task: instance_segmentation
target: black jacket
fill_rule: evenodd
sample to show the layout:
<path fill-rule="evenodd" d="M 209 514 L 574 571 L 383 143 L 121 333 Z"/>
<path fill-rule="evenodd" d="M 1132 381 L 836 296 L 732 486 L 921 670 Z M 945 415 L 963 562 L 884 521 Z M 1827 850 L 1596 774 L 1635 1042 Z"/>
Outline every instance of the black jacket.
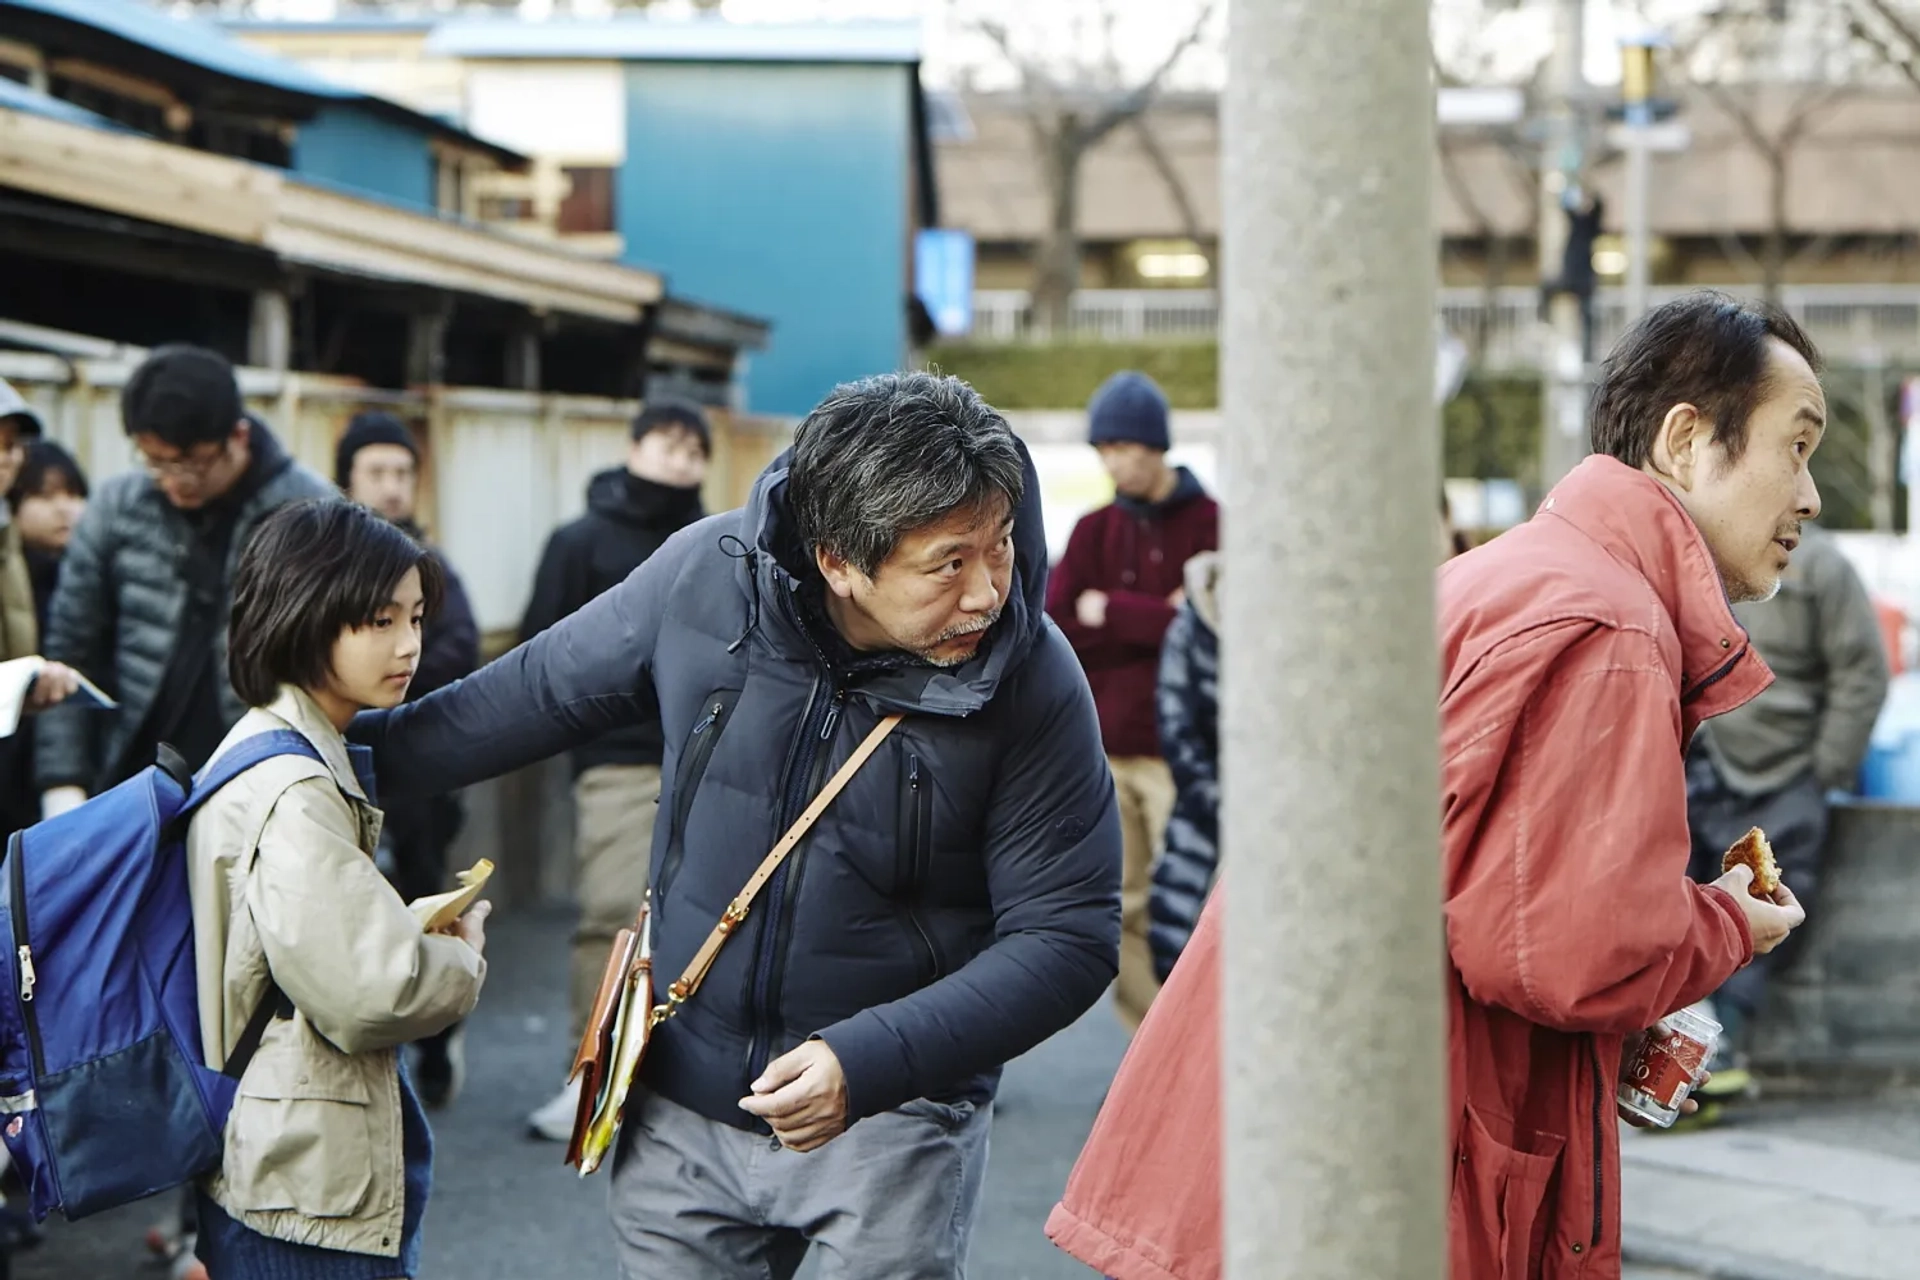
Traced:
<path fill-rule="evenodd" d="M 36 728 L 38 785 L 44 789 L 71 784 L 97 791 L 152 763 L 152 718 L 168 673 L 176 668 L 181 631 L 189 610 L 198 521 L 172 506 L 146 472 L 136 469 L 110 477 L 97 486 L 73 534 L 50 609 L 42 650 L 47 658 L 74 666 L 119 700 L 118 710 L 100 711 L 87 699 L 73 699 L 40 715 Z M 259 521 L 278 506 L 297 499 L 338 495 L 332 486 L 287 454 L 263 423 L 251 418 L 254 459 L 217 564 L 207 576 L 219 598 L 211 613 L 210 653 L 198 656 L 222 724 L 235 724 L 246 710 L 227 679 L 227 626 L 233 576 L 241 552 Z"/>
<path fill-rule="evenodd" d="M 553 532 L 546 546 L 520 632 L 521 641 L 529 641 L 623 581 L 660 548 L 669 536 L 703 517 L 699 490 L 676 488 L 641 479 L 621 467 L 596 474 L 587 486 L 587 513 Z M 571 754 L 575 773 L 602 764 L 661 764 L 664 748 L 657 714 L 615 730 Z"/>
<path fill-rule="evenodd" d="M 885 713 L 908 715 L 762 892 L 694 997 L 659 1031 L 643 1068 L 647 1086 L 705 1116 L 746 1129 L 766 1130 L 736 1105 L 767 1061 L 817 1034 L 831 1046 L 845 1071 L 851 1120 L 921 1098 L 982 1100 L 994 1091 L 1001 1065 L 1068 1025 L 1102 995 L 1118 968 L 1120 841 L 1116 803 L 1090 692 L 1073 651 L 1042 609 L 1047 551 L 1032 464 L 1015 530 L 1016 566 L 1009 601 L 979 654 L 946 670 L 897 654 L 851 658 L 809 621 L 803 597 L 822 589 L 790 526 L 784 456 L 763 473 L 745 509 L 710 518 L 678 534 L 624 584 L 457 686 L 402 708 L 361 717 L 352 736 L 373 746 L 383 789 L 447 790 L 523 766 L 651 714 L 656 694 L 668 745 L 661 819 L 654 829 L 655 966 L 662 988 L 683 969 L 775 840 Z"/>
<path fill-rule="evenodd" d="M 400 526 L 430 551 L 442 570 L 445 588 L 440 608 L 424 629 L 422 652 L 409 693 L 409 699 L 418 699 L 473 672 L 479 666 L 479 633 L 476 619 L 463 583 L 444 553 L 427 542 L 424 532 L 417 526 L 408 524 Z"/>
<path fill-rule="evenodd" d="M 383 805 L 384 829 L 403 867 L 395 882 L 404 897 L 412 898 L 439 891 L 446 847 L 456 838 L 465 813 L 457 795 L 387 800 Z M 426 623 L 420 660 L 409 693 L 409 700 L 421 698 L 473 672 L 479 666 L 479 634 L 476 619 L 461 579 L 443 553 L 428 544 L 423 530 L 409 522 L 400 526 L 432 552 L 443 573 L 445 588 L 439 611 Z"/>

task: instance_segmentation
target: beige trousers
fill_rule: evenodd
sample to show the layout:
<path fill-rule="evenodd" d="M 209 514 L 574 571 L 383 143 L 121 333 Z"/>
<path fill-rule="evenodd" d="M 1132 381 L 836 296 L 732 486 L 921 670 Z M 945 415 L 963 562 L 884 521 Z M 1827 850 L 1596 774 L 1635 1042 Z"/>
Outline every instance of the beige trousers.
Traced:
<path fill-rule="evenodd" d="M 1123 840 L 1122 931 L 1115 1003 L 1118 1016 L 1131 1029 L 1138 1028 L 1159 988 L 1148 943 L 1149 899 L 1153 863 L 1162 846 L 1176 793 L 1169 769 L 1162 759 L 1146 757 L 1109 757 L 1116 788 Z"/>
<path fill-rule="evenodd" d="M 617 931 L 633 922 L 644 899 L 654 827 L 661 790 L 661 769 L 650 765 L 601 765 L 585 770 L 575 782 L 576 836 L 576 894 L 580 916 L 573 938 L 570 983 L 572 1042 L 577 1044 L 584 1030 Z"/>

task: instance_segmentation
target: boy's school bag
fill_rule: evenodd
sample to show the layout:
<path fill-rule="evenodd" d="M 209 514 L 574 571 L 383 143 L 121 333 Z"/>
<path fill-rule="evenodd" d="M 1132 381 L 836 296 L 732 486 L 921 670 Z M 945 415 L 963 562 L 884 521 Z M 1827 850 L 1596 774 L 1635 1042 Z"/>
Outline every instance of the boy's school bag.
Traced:
<path fill-rule="evenodd" d="M 256 764 L 287 754 L 322 759 L 308 739 L 293 730 L 276 730 L 243 739 L 194 778 L 171 747 L 161 747 L 157 764 L 77 808 L 11 836 L 0 875 L 0 1133 L 28 1192 L 33 1218 L 41 1221 L 56 1206 L 74 1220 L 186 1182 L 217 1168 L 237 1084 L 284 996 L 272 984 L 222 1071 L 203 1066 L 186 843 L 188 818 L 219 789 Z"/>

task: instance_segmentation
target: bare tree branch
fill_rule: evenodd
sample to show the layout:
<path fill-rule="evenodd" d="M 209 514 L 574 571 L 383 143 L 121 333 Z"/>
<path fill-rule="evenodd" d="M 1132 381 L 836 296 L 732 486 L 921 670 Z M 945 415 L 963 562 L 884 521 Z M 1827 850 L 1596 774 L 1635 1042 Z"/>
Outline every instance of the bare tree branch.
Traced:
<path fill-rule="evenodd" d="M 1079 280 L 1081 257 L 1078 229 L 1080 173 L 1085 154 L 1119 126 L 1134 122 L 1145 156 L 1167 188 L 1190 238 L 1201 240 L 1199 218 L 1180 176 L 1142 115 L 1178 62 L 1204 38 L 1222 0 L 1200 0 L 1193 25 L 1146 77 L 1129 88 L 1116 37 L 1117 7 L 1111 0 L 1096 0 L 1074 25 L 1075 47 L 1093 53 L 1093 64 L 1065 70 L 1024 54 L 1008 23 L 990 17 L 970 16 L 961 23 L 984 37 L 1013 68 L 1024 90 L 1020 106 L 1033 140 L 1037 173 L 1046 194 L 1049 221 L 1034 247 L 1033 315 L 1036 332 L 1062 334 L 1071 323 L 1071 295 Z"/>
<path fill-rule="evenodd" d="M 1838 86 L 1824 86 L 1809 91 L 1798 97 L 1790 108 L 1779 135 L 1781 147 L 1791 149 L 1814 127 L 1819 117 L 1832 109 L 1848 96 L 1848 89 Z"/>
<path fill-rule="evenodd" d="M 1143 151 L 1174 203 L 1186 238 L 1199 245 L 1206 237 L 1185 182 L 1173 165 L 1147 115 L 1143 113 L 1130 122 Z"/>
<path fill-rule="evenodd" d="M 1485 236 L 1493 233 L 1492 221 L 1460 169 L 1456 151 L 1442 140 L 1437 148 L 1441 177 L 1449 193 L 1467 215 L 1477 234 Z"/>
<path fill-rule="evenodd" d="M 1759 258 L 1748 249 L 1738 234 L 1730 230 L 1722 229 L 1716 232 L 1716 240 L 1723 252 L 1745 272 L 1756 277 L 1763 275 L 1763 267 Z"/>
<path fill-rule="evenodd" d="M 1729 87 L 1712 81 L 1696 81 L 1692 84 L 1729 118 L 1747 143 L 1764 157 L 1772 158 L 1777 150 L 1776 142 L 1759 125 L 1756 113 L 1740 102 Z"/>
<path fill-rule="evenodd" d="M 1169 52 L 1159 65 L 1130 92 L 1082 126 L 1081 135 L 1084 145 L 1092 146 L 1116 127 L 1144 111 L 1166 77 L 1184 56 L 1200 42 L 1211 19 L 1215 0 L 1205 0 L 1188 32 Z"/>
<path fill-rule="evenodd" d="M 1025 92 L 1030 95 L 1055 90 L 1052 78 L 1041 64 L 1022 56 L 1017 43 L 1004 23 L 989 18 L 976 18 L 971 21 L 972 27 L 992 43 L 1018 74 Z"/>
<path fill-rule="evenodd" d="M 1117 88 L 1125 82 L 1124 70 L 1119 55 L 1119 44 L 1117 33 L 1118 14 L 1111 0 L 1101 0 L 1098 11 L 1102 29 L 1103 61 L 1112 86 Z"/>
<path fill-rule="evenodd" d="M 1823 232 L 1816 235 L 1788 259 L 1788 266 L 1797 266 L 1821 260 L 1831 253 L 1841 236 L 1832 232 Z"/>
<path fill-rule="evenodd" d="M 1890 28 L 1898 39 L 1904 43 L 1904 49 L 1897 49 L 1882 31 L 1870 29 L 1860 18 L 1857 10 L 1849 13 L 1848 28 L 1854 39 L 1872 48 L 1884 63 L 1898 72 L 1914 87 L 1920 88 L 1920 67 L 1916 67 L 1914 59 L 1920 51 L 1920 35 L 1883 0 L 1864 0 L 1865 7 Z"/>

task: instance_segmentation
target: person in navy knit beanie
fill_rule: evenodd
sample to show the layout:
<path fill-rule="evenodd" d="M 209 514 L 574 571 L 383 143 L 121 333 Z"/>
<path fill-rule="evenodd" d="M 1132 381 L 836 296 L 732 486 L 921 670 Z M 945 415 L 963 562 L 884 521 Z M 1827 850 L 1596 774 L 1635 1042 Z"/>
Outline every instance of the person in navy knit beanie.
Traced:
<path fill-rule="evenodd" d="M 1137 1027 L 1159 987 L 1148 943 L 1148 907 L 1153 859 L 1163 840 L 1174 802 L 1174 785 L 1158 739 L 1155 702 L 1161 640 L 1184 598 L 1183 572 L 1189 558 L 1218 547 L 1218 507 L 1189 470 L 1166 462 L 1171 443 L 1169 403 L 1159 386 L 1143 372 L 1123 371 L 1107 379 L 1089 403 L 1089 438 L 1115 485 L 1115 501 L 1081 518 L 1048 581 L 1047 608 L 1081 659 L 1097 703 L 1103 741 L 1119 795 L 1124 849 L 1120 970 L 1115 992 L 1116 1010 L 1128 1028 Z"/>

